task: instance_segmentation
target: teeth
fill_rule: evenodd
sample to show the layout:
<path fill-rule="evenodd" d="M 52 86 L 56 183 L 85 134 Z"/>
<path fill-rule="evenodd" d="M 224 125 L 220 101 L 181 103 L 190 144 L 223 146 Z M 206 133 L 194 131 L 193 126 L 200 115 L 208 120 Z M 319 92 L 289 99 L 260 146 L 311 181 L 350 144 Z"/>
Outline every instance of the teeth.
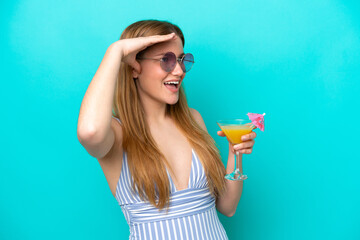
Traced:
<path fill-rule="evenodd" d="M 179 81 L 171 81 L 169 82 L 165 82 L 165 84 L 179 84 Z"/>

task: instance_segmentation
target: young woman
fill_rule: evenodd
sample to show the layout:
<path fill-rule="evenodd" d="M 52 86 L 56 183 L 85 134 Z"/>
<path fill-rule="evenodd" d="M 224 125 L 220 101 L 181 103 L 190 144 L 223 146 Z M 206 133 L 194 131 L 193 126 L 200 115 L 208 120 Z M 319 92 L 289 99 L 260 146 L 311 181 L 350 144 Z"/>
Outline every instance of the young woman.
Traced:
<path fill-rule="evenodd" d="M 117 200 L 130 227 L 130 239 L 227 239 L 226 233 L 217 216 L 216 210 L 227 216 L 233 216 L 241 196 L 243 182 L 224 180 L 225 172 L 231 173 L 234 168 L 234 151 L 250 154 L 254 145 L 255 131 L 242 137 L 246 141 L 233 147 L 230 143 L 227 171 L 222 163 L 214 141 L 208 133 L 203 120 L 199 112 L 188 107 L 182 84 L 186 73 L 190 70 L 195 61 L 192 55 L 184 52 L 185 39 L 179 27 L 166 21 L 144 20 L 132 24 L 125 29 L 119 40 L 110 45 L 83 99 L 78 120 L 78 139 L 90 155 L 98 159 L 113 195 Z M 220 130 L 217 135 L 225 136 Z"/>

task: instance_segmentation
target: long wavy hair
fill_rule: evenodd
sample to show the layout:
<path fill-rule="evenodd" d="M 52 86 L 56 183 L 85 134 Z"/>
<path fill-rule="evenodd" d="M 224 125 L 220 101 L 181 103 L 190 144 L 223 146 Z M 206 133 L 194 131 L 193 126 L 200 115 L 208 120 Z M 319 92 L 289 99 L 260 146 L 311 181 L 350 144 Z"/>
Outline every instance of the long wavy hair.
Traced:
<path fill-rule="evenodd" d="M 170 188 L 166 167 L 172 172 L 171 167 L 158 147 L 152 136 L 146 121 L 146 116 L 138 94 L 137 88 L 132 75 L 132 67 L 122 61 L 120 68 L 116 84 L 113 102 L 113 115 L 121 120 L 123 131 L 123 149 L 127 152 L 129 169 L 133 179 L 133 191 L 138 193 L 142 201 L 146 200 L 159 209 L 169 206 Z M 166 107 L 166 115 L 171 117 L 180 131 L 184 134 L 198 156 L 204 168 L 210 191 L 214 197 L 221 195 L 225 187 L 225 169 L 220 157 L 219 151 L 212 137 L 196 123 L 192 115 L 188 106 L 183 86 L 181 85 L 179 92 L 179 98 L 177 103 Z M 185 45 L 185 40 L 182 32 L 179 27 L 167 21 L 149 20 L 144 20 L 133 23 L 126 28 L 121 35 L 120 39 L 143 37 L 155 35 L 164 35 L 174 32 L 177 36 L 181 38 L 183 46 Z M 145 49 L 136 56 L 143 54 Z"/>

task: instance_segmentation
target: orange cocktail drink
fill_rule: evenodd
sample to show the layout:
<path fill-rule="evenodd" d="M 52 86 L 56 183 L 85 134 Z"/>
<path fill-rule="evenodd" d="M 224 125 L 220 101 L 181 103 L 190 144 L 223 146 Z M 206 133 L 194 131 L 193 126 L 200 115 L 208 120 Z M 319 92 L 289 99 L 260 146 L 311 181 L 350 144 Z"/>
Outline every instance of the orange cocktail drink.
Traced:
<path fill-rule="evenodd" d="M 241 137 L 244 135 L 249 134 L 252 130 L 254 126 L 251 124 L 246 124 L 244 125 L 227 125 L 221 126 L 221 129 L 224 133 L 228 139 L 232 144 L 237 144 L 242 143 Z"/>

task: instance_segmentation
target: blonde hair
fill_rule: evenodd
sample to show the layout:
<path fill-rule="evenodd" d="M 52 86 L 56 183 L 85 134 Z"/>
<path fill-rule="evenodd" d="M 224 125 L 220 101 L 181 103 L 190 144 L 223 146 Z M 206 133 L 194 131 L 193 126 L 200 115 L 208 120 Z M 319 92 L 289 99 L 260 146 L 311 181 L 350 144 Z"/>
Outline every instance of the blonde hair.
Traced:
<path fill-rule="evenodd" d="M 133 190 L 137 191 L 141 199 L 149 201 L 150 203 L 160 209 L 169 206 L 170 189 L 170 185 L 166 169 L 166 165 L 171 172 L 171 168 L 152 137 L 146 121 L 146 116 L 138 95 L 136 85 L 132 77 L 132 66 L 122 62 L 120 66 L 113 102 L 113 114 L 121 120 L 123 131 L 123 149 L 127 152 L 129 169 L 133 179 Z M 183 86 L 179 88 L 179 99 L 177 103 L 173 105 L 167 105 L 166 110 L 166 115 L 171 117 L 178 128 L 186 137 L 201 161 L 207 178 L 210 191 L 214 197 L 218 196 L 224 191 L 225 185 L 224 174 L 225 176 L 225 168 L 221 161 L 219 151 L 210 135 L 197 124 L 192 115 L 188 106 Z M 174 32 L 182 41 L 183 47 L 185 43 L 183 34 L 179 27 L 166 21 L 150 20 L 142 20 L 134 23 L 127 27 L 121 35 L 120 39 L 151 36 L 154 35 L 164 35 Z M 145 49 L 137 54 L 140 55 L 144 53 Z"/>

